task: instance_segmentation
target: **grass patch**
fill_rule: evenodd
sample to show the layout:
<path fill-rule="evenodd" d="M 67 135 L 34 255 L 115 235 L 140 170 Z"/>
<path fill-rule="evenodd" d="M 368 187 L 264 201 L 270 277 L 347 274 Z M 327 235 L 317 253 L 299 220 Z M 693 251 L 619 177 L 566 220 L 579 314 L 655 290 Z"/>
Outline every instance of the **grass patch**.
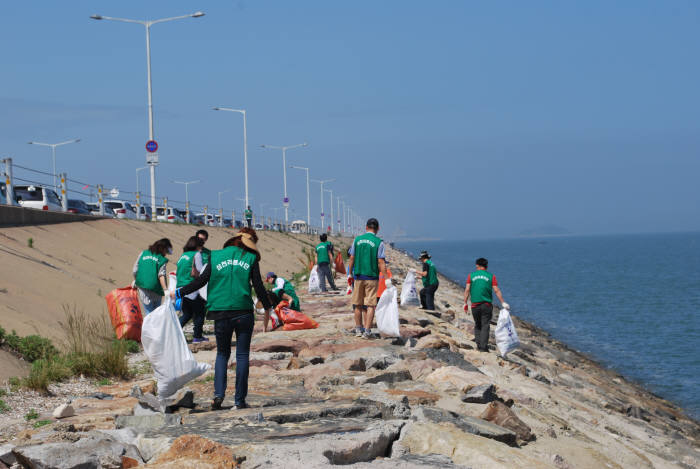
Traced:
<path fill-rule="evenodd" d="M 111 380 L 107 378 L 104 378 L 100 379 L 95 383 L 99 386 L 107 386 L 112 384 Z"/>
<path fill-rule="evenodd" d="M 29 421 L 38 419 L 39 415 L 37 411 L 34 409 L 30 409 L 28 413 L 26 415 L 25 413 L 24 419 L 27 421 Z"/>
<path fill-rule="evenodd" d="M 52 421 L 50 420 L 39 420 L 35 422 L 32 425 L 33 428 L 36 429 L 41 427 L 52 423 Z"/>
<path fill-rule="evenodd" d="M 5 400 L 0 399 L 0 413 L 4 413 L 10 410 L 10 407 L 3 401 Z"/>
<path fill-rule="evenodd" d="M 127 352 L 127 353 L 131 354 L 138 353 L 141 351 L 140 344 L 133 340 L 127 339 L 125 340 L 124 340 Z"/>
<path fill-rule="evenodd" d="M 33 362 L 39 359 L 45 359 L 57 355 L 58 351 L 50 339 L 36 335 L 32 335 L 21 337 L 14 330 L 9 334 L 2 328 L 0 328 L 0 343 L 6 344 L 11 350 L 21 355 L 27 362 Z"/>
<path fill-rule="evenodd" d="M 27 239 L 27 244 L 29 248 L 33 248 L 34 246 L 34 241 L 31 237 Z"/>

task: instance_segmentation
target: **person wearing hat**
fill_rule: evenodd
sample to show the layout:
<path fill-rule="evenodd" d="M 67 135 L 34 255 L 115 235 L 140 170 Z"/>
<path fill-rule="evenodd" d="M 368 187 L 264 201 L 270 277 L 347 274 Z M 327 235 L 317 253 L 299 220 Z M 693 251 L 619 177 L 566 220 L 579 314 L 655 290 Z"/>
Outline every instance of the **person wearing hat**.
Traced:
<path fill-rule="evenodd" d="M 224 244 L 223 249 L 211 251 L 209 262 L 199 277 L 172 293 L 173 298 L 188 295 L 207 285 L 207 319 L 214 321 L 217 350 L 215 365 L 214 396 L 211 406 L 213 410 L 221 409 L 227 386 L 227 372 L 234 331 L 236 336 L 236 377 L 234 402 L 237 409 L 249 407 L 246 401 L 248 385 L 250 344 L 255 320 L 254 314 L 255 308 L 251 293 L 251 285 L 265 309 L 264 330 L 268 329 L 269 317 L 272 307 L 260 275 L 259 266 L 260 255 L 256 244 L 258 239 L 254 229 L 244 227 Z"/>
<path fill-rule="evenodd" d="M 433 310 L 435 309 L 434 302 L 434 295 L 439 286 L 439 282 L 436 269 L 427 251 L 422 251 L 419 258 L 422 263 L 422 271 L 415 274 L 419 277 L 422 277 L 423 287 L 419 292 L 421 305 L 421 309 Z"/>
<path fill-rule="evenodd" d="M 372 338 L 371 327 L 373 322 L 377 298 L 379 275 L 383 273 L 387 283 L 392 281 L 387 277 L 385 261 L 385 249 L 384 242 L 376 234 L 379 230 L 379 223 L 377 219 L 371 217 L 366 224 L 366 233 L 355 238 L 349 252 L 350 258 L 348 267 L 349 275 L 348 279 L 350 283 L 354 283 L 352 294 L 352 301 L 354 312 L 355 326 L 355 336 L 367 339 Z"/>
<path fill-rule="evenodd" d="M 301 312 L 299 299 L 292 283 L 285 279 L 277 276 L 274 272 L 268 272 L 266 276 L 266 282 L 274 285 L 271 291 L 276 295 L 280 302 L 286 300 L 289 304 L 291 309 Z"/>

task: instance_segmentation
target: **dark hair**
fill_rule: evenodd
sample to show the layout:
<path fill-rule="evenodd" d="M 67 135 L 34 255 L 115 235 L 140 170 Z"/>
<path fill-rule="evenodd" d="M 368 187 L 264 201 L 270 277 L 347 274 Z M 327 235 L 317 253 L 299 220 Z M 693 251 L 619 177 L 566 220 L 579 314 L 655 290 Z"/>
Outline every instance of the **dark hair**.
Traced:
<path fill-rule="evenodd" d="M 244 245 L 242 241 L 241 236 L 234 236 L 225 242 L 223 247 L 235 246 L 258 255 L 260 254 Z M 246 233 L 250 235 L 253 242 L 257 244 L 258 240 L 258 237 L 254 229 L 246 227 L 239 229 L 239 233 Z"/>
<path fill-rule="evenodd" d="M 204 235 L 207 240 L 208 240 L 209 236 L 207 231 L 203 229 L 201 229 L 196 232 L 195 236 L 199 237 L 200 235 Z"/>
<path fill-rule="evenodd" d="M 184 246 L 183 248 L 183 252 L 193 251 L 197 250 L 197 248 L 201 247 L 204 245 L 204 241 L 200 238 L 197 236 L 191 236 L 187 241 Z"/>
<path fill-rule="evenodd" d="M 167 251 L 172 248 L 172 244 L 168 238 L 163 238 L 158 240 L 148 247 L 148 250 L 155 254 L 159 254 L 164 256 L 168 253 Z"/>
<path fill-rule="evenodd" d="M 476 265 L 477 265 L 481 267 L 488 268 L 488 260 L 485 258 L 478 258 L 476 261 Z"/>
<path fill-rule="evenodd" d="M 375 230 L 379 229 L 379 223 L 377 219 L 375 218 L 371 218 L 367 220 L 366 227 L 371 229 Z"/>
<path fill-rule="evenodd" d="M 320 241 L 322 242 L 326 242 L 327 240 L 327 234 L 324 233 L 320 235 Z"/>

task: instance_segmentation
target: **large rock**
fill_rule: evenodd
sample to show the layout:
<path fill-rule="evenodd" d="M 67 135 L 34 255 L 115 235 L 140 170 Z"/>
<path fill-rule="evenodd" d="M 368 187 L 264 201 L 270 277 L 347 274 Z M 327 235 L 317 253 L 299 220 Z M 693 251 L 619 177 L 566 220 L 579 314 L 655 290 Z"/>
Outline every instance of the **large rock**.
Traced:
<path fill-rule="evenodd" d="M 8 443 L 6 444 L 0 445 L 0 461 L 8 466 L 12 465 L 17 461 L 12 451 L 16 445 Z"/>
<path fill-rule="evenodd" d="M 509 429 L 516 433 L 519 440 L 526 442 L 536 439 L 532 433 L 530 427 L 517 417 L 514 411 L 509 408 L 504 404 L 498 401 L 495 401 L 490 403 L 480 416 L 483 419 Z"/>
<path fill-rule="evenodd" d="M 171 447 L 174 438 L 166 437 L 160 437 L 150 438 L 140 435 L 136 439 L 136 445 L 143 460 L 147 462 L 165 452 Z"/>
<path fill-rule="evenodd" d="M 402 337 L 407 338 L 412 338 L 419 339 L 432 333 L 431 332 L 430 329 L 428 329 L 419 325 L 404 325 L 400 327 L 400 333 Z"/>
<path fill-rule="evenodd" d="M 281 339 L 267 341 L 259 342 L 251 345 L 251 351 L 256 352 L 291 352 L 296 356 L 302 350 L 308 347 L 307 343 L 301 340 Z"/>
<path fill-rule="evenodd" d="M 140 411 L 135 408 L 135 415 L 147 415 L 152 413 L 148 411 L 157 412 L 172 413 L 180 408 L 194 408 L 194 391 L 188 388 L 182 388 L 171 396 L 165 398 L 156 396 L 150 393 L 142 394 L 138 397 L 139 401 L 137 405 L 146 411 Z"/>
<path fill-rule="evenodd" d="M 435 370 L 442 367 L 444 364 L 432 359 L 426 359 L 422 360 L 404 360 L 388 368 L 390 371 L 394 366 L 408 369 L 411 375 L 414 380 L 420 380 L 427 376 Z"/>
<path fill-rule="evenodd" d="M 516 434 L 511 430 L 482 419 L 459 414 L 435 407 L 420 407 L 414 409 L 411 418 L 416 421 L 430 422 L 435 423 L 450 423 L 464 432 L 502 442 L 512 446 L 516 446 Z"/>
<path fill-rule="evenodd" d="M 157 429 L 169 425 L 180 425 L 182 422 L 182 416 L 175 414 L 153 414 L 155 415 L 133 416 L 118 416 L 115 420 L 115 426 L 117 429 L 129 427 L 139 430 L 148 430 Z"/>
<path fill-rule="evenodd" d="M 485 404 L 494 401 L 497 397 L 495 391 L 495 386 L 492 384 L 484 384 L 475 386 L 468 390 L 465 395 L 461 398 L 462 402 L 471 403 Z"/>
<path fill-rule="evenodd" d="M 221 444 L 197 435 L 183 435 L 174 441 L 169 449 L 157 457 L 153 462 L 149 463 L 148 467 L 155 469 L 175 468 L 230 469 L 238 468 L 240 458 L 237 458 L 231 449 Z"/>
<path fill-rule="evenodd" d="M 407 369 L 399 369 L 401 370 L 384 371 L 372 376 L 363 376 L 358 378 L 357 382 L 361 384 L 374 384 L 382 382 L 387 383 L 395 383 L 412 379 L 411 374 Z"/>
<path fill-rule="evenodd" d="M 431 334 L 421 338 L 418 340 L 415 346 L 415 349 L 434 349 L 449 348 L 449 343 L 442 338 L 436 335 Z"/>
<path fill-rule="evenodd" d="M 15 448 L 12 452 L 23 467 L 30 469 L 83 469 L 122 468 L 124 458 L 130 458 L 139 463 L 143 462 L 137 449 L 131 445 L 126 445 L 108 436 L 97 437 L 93 436 L 70 443 L 47 443 L 39 445 L 27 446 Z"/>
<path fill-rule="evenodd" d="M 455 366 L 447 366 L 437 369 L 425 377 L 425 381 L 431 384 L 437 389 L 447 392 L 455 392 L 462 393 L 474 386 L 486 384 L 493 384 L 489 377 L 479 372 L 465 371 Z"/>

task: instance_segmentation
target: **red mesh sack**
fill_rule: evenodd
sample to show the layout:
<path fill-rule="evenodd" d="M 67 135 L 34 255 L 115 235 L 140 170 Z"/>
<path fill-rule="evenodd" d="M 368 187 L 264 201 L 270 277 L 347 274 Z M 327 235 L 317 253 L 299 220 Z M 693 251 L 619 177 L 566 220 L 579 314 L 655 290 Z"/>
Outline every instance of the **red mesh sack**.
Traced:
<path fill-rule="evenodd" d="M 339 251 L 336 255 L 334 263 L 335 263 L 335 271 L 340 274 L 346 274 L 346 268 L 345 268 L 342 256 L 340 252 Z"/>
<path fill-rule="evenodd" d="M 143 319 L 140 307 L 137 288 L 126 287 L 113 290 L 105 296 L 111 321 L 118 339 L 130 339 L 140 342 Z"/>
<path fill-rule="evenodd" d="M 300 312 L 288 308 L 288 302 L 282 301 L 275 309 L 275 311 L 284 324 L 283 326 L 283 330 L 287 331 L 309 329 L 316 329 L 319 325 L 317 322 Z"/>

